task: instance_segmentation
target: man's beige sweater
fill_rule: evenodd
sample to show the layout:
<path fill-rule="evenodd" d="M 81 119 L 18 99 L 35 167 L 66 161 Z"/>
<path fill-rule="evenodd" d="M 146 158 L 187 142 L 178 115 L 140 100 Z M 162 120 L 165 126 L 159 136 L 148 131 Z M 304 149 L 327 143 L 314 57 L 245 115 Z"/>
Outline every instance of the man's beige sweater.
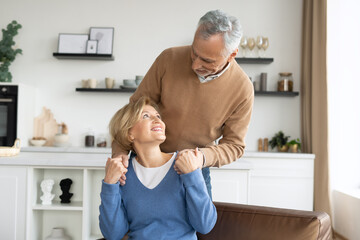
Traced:
<path fill-rule="evenodd" d="M 252 111 L 254 96 L 253 86 L 245 73 L 233 59 L 230 66 L 220 77 L 205 83 L 201 83 L 198 77 L 191 68 L 192 62 L 190 54 L 191 46 L 186 46 L 167 49 L 161 53 L 151 67 L 136 91 L 131 97 L 129 101 L 136 101 L 142 96 L 147 95 L 159 105 L 161 116 L 166 125 L 166 141 L 160 146 L 163 152 L 173 152 L 178 150 L 199 148 L 206 156 L 206 166 L 221 166 L 232 162 L 243 155 L 245 144 L 244 140 L 249 124 Z M 218 145 L 214 145 L 214 141 L 222 136 Z"/>

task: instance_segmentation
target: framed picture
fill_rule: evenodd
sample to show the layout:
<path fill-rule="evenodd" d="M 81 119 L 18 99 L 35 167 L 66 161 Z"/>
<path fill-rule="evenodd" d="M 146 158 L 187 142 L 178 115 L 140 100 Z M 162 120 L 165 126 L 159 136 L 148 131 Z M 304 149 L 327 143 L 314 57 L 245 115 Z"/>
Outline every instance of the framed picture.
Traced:
<path fill-rule="evenodd" d="M 101 27 L 103 28 L 97 27 L 91 27 L 90 30 L 90 40 L 97 40 L 97 53 L 100 54 L 112 54 L 113 44 L 114 28 L 112 27 Z"/>
<path fill-rule="evenodd" d="M 97 40 L 88 40 L 87 43 L 86 53 L 91 54 L 96 54 L 97 52 Z"/>
<path fill-rule="evenodd" d="M 58 53 L 86 53 L 86 49 L 88 38 L 89 40 L 89 35 L 87 34 L 71 34 L 61 33 L 59 34 L 58 45 Z"/>

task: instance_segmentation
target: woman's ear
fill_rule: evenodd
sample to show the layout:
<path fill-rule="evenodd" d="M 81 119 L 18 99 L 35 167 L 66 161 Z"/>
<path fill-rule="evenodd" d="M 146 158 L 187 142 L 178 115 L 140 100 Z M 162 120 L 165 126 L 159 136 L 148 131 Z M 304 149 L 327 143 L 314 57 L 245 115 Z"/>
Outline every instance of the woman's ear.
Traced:
<path fill-rule="evenodd" d="M 129 134 L 128 138 L 131 143 L 132 141 L 133 143 L 134 139 L 133 135 Z"/>

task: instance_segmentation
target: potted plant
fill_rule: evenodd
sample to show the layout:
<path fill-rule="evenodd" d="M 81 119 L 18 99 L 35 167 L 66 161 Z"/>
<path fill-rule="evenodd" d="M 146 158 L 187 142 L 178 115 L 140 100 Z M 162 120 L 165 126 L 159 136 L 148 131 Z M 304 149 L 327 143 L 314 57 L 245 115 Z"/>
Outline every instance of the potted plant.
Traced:
<path fill-rule="evenodd" d="M 294 139 L 288 142 L 287 145 L 288 145 L 291 152 L 296 153 L 301 149 L 301 143 L 299 138 L 295 139 Z"/>
<path fill-rule="evenodd" d="M 18 34 L 18 28 L 19 30 L 22 26 L 15 21 L 12 21 L 11 23 L 7 25 L 7 29 L 2 29 L 2 39 L 0 42 L 0 82 L 11 82 L 12 78 L 12 76 L 10 72 L 9 73 L 9 68 L 10 64 L 14 61 L 17 54 L 22 54 L 22 50 L 20 49 L 16 49 L 13 47 L 16 43 L 13 40 L 14 36 Z"/>
<path fill-rule="evenodd" d="M 288 147 L 287 142 L 289 138 L 289 136 L 285 136 L 285 134 L 281 131 L 279 131 L 279 132 L 275 134 L 271 140 L 270 139 L 269 144 L 273 150 L 276 146 L 278 150 L 280 152 L 286 152 L 288 151 Z"/>

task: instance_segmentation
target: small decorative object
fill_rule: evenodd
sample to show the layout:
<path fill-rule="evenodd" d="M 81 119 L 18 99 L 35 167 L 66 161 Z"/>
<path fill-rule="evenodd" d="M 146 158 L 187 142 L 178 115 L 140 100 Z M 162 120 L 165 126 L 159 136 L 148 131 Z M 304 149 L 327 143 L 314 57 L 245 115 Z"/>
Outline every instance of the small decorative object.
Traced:
<path fill-rule="evenodd" d="M 287 91 L 292 92 L 293 90 L 293 82 L 292 73 L 288 72 L 279 72 L 280 78 L 278 82 L 278 91 L 282 91 L 287 92 Z"/>
<path fill-rule="evenodd" d="M 259 138 L 258 141 L 258 151 L 261 152 L 263 151 L 263 142 L 261 138 Z"/>
<path fill-rule="evenodd" d="M 70 199 L 73 195 L 73 193 L 69 193 L 72 182 L 72 180 L 68 178 L 65 179 L 62 179 L 60 182 L 60 186 L 63 193 L 60 195 L 61 203 L 69 203 L 71 202 Z"/>
<path fill-rule="evenodd" d="M 254 49 L 255 45 L 255 39 L 253 37 L 249 37 L 247 40 L 247 45 L 250 51 L 250 55 L 252 56 L 253 54 L 252 50 Z"/>
<path fill-rule="evenodd" d="M 247 38 L 246 36 L 242 36 L 241 40 L 240 41 L 240 46 L 242 49 L 242 56 L 245 57 L 246 57 L 246 52 L 248 41 L 247 43 Z"/>
<path fill-rule="evenodd" d="M 30 144 L 33 146 L 43 146 L 46 142 L 46 138 L 42 137 L 32 137 L 34 138 L 30 139 Z"/>
<path fill-rule="evenodd" d="M 267 73 L 261 73 L 260 76 L 260 90 L 263 91 L 267 91 Z"/>
<path fill-rule="evenodd" d="M 12 80 L 12 75 L 9 70 L 9 68 L 10 64 L 14 61 L 17 54 L 22 54 L 22 50 L 14 47 L 15 43 L 13 39 L 18 33 L 18 31 L 22 26 L 15 21 L 12 21 L 11 23 L 7 25 L 7 29 L 2 29 L 2 39 L 0 42 L 0 82 L 11 82 Z"/>
<path fill-rule="evenodd" d="M 279 131 L 279 132 L 275 134 L 271 140 L 270 139 L 269 144 L 273 150 L 276 146 L 278 150 L 280 152 L 286 152 L 288 151 L 288 147 L 287 142 L 289 138 L 289 136 L 285 136 L 283 132 L 281 131 Z"/>
<path fill-rule="evenodd" d="M 55 135 L 54 140 L 54 146 L 61 147 L 67 146 L 68 144 L 69 137 L 68 132 L 68 128 L 66 124 L 64 123 L 60 123 L 62 124 L 58 124 L 58 133 Z"/>
<path fill-rule="evenodd" d="M 92 78 L 90 79 L 88 79 L 88 87 L 91 88 L 96 88 L 97 84 L 97 80 Z"/>
<path fill-rule="evenodd" d="M 95 27 L 91 27 L 90 30 L 90 40 L 97 40 L 98 44 L 97 45 L 97 54 L 112 54 L 113 42 L 114 28 L 112 27 L 101 27 L 103 28 Z"/>
<path fill-rule="evenodd" d="M 41 189 L 43 193 L 43 194 L 40 198 L 42 201 L 42 205 L 51 205 L 52 203 L 53 197 L 54 199 L 55 194 L 52 194 L 51 192 L 54 184 L 54 180 L 52 179 L 44 179 L 41 183 Z"/>
<path fill-rule="evenodd" d="M 115 79 L 113 78 L 107 77 L 106 76 L 105 81 L 106 88 L 111 89 L 113 88 L 115 83 Z"/>
<path fill-rule="evenodd" d="M 86 49 L 88 38 L 89 40 L 89 35 L 87 34 L 71 34 L 61 33 L 60 35 L 59 33 L 58 44 L 58 53 L 86 53 Z"/>
<path fill-rule="evenodd" d="M 57 228 L 53 228 L 52 231 L 51 235 L 48 236 L 44 239 L 47 240 L 71 240 L 71 239 L 67 234 L 66 236 L 64 228 L 60 228 L 56 227 Z"/>
<path fill-rule="evenodd" d="M 268 37 L 262 37 L 262 47 L 264 51 L 262 57 L 265 57 L 265 53 L 267 49 L 269 46 L 269 41 Z"/>
<path fill-rule="evenodd" d="M 140 75 L 136 75 L 135 78 L 136 85 L 139 86 L 141 82 L 142 81 L 144 76 Z"/>
<path fill-rule="evenodd" d="M 16 138 L 18 139 L 15 139 L 14 144 L 12 147 L 0 147 L 0 157 L 6 157 L 13 156 L 17 155 L 20 151 L 20 139 Z"/>
<path fill-rule="evenodd" d="M 300 149 L 301 151 L 301 143 L 299 138 L 295 139 L 294 139 L 288 142 L 287 145 L 289 146 L 290 152 L 295 153 L 297 153 Z"/>
<path fill-rule="evenodd" d="M 260 91 L 260 82 L 255 80 L 253 82 L 251 76 L 250 79 L 252 82 L 254 87 L 254 91 Z"/>
<path fill-rule="evenodd" d="M 264 138 L 264 146 L 263 150 L 264 152 L 268 152 L 268 144 L 269 146 L 268 138 Z"/>
<path fill-rule="evenodd" d="M 263 55 L 261 54 L 263 39 L 262 41 L 262 36 L 257 36 L 256 41 L 256 45 L 258 49 L 258 57 L 260 57 Z"/>
<path fill-rule="evenodd" d="M 83 79 L 82 81 L 81 79 L 82 88 L 89 88 L 88 84 L 88 80 L 87 79 Z"/>
<path fill-rule="evenodd" d="M 95 141 L 94 132 L 90 129 L 89 128 L 88 132 L 85 137 L 85 146 L 88 147 L 94 147 Z"/>
<path fill-rule="evenodd" d="M 86 53 L 91 54 L 96 54 L 97 52 L 97 41 L 95 40 L 88 40 L 87 42 L 87 46 Z"/>
<path fill-rule="evenodd" d="M 97 147 L 106 147 L 107 143 L 106 144 L 106 139 L 104 135 L 100 135 L 97 139 Z"/>

